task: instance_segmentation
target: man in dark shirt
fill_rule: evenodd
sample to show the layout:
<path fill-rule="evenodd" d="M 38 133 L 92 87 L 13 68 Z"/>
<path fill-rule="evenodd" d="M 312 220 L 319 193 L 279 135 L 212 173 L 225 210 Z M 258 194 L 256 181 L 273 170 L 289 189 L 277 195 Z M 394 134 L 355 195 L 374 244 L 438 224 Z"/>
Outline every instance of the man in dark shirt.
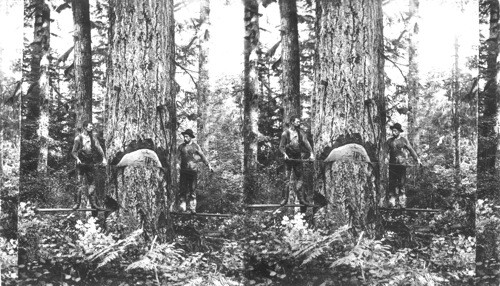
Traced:
<path fill-rule="evenodd" d="M 94 184 L 94 174 L 95 168 L 94 166 L 99 156 L 102 157 L 102 164 L 106 166 L 107 162 L 103 150 L 101 147 L 99 142 L 93 133 L 93 124 L 89 121 L 85 121 L 82 126 L 82 131 L 75 137 L 73 147 L 71 154 L 76 160 L 76 168 L 78 176 L 78 180 L 80 185 L 77 192 L 76 203 L 73 207 L 74 210 L 80 207 L 82 191 L 85 189 L 88 198 L 92 208 L 98 207 L 94 192 L 95 187 Z"/>
<path fill-rule="evenodd" d="M 191 140 L 195 137 L 191 129 L 187 129 L 182 133 L 184 141 L 178 148 L 180 163 L 179 198 L 180 204 L 180 208 L 183 212 L 187 210 L 192 213 L 196 213 L 196 189 L 198 169 L 198 163 L 200 160 L 207 165 L 210 171 L 212 171 L 212 167 L 206 158 L 199 145 Z"/>
<path fill-rule="evenodd" d="M 287 181 L 285 189 L 282 194 L 282 200 L 280 204 L 283 205 L 287 204 L 289 196 L 290 188 L 293 188 L 300 203 L 301 204 L 308 205 L 306 199 L 305 192 L 302 187 L 303 186 L 302 171 L 302 160 L 304 156 L 304 147 L 306 148 L 310 155 L 309 159 L 314 160 L 315 156 L 312 148 L 307 138 L 307 134 L 300 128 L 301 122 L 300 118 L 297 116 L 292 116 L 290 119 L 289 126 L 282 132 L 279 149 L 284 156 L 286 168 L 286 175 Z"/>
<path fill-rule="evenodd" d="M 389 177 L 388 196 L 390 205 L 394 206 L 398 205 L 404 208 L 406 199 L 404 187 L 406 178 L 407 150 L 409 151 L 414 160 L 421 166 L 421 162 L 417 154 L 406 138 L 399 136 L 404 131 L 399 123 L 396 123 L 390 127 L 393 135 L 386 143 L 389 154 Z"/>

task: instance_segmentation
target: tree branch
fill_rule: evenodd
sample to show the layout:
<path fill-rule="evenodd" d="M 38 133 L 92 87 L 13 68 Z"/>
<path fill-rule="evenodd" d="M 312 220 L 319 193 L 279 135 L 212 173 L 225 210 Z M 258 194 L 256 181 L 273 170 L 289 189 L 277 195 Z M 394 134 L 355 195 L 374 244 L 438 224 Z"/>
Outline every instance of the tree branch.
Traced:
<path fill-rule="evenodd" d="M 175 65 L 181 68 L 185 73 L 189 75 L 194 84 L 196 89 L 198 89 L 198 85 L 196 81 L 189 71 L 189 70 L 182 66 L 177 62 L 175 62 Z"/>

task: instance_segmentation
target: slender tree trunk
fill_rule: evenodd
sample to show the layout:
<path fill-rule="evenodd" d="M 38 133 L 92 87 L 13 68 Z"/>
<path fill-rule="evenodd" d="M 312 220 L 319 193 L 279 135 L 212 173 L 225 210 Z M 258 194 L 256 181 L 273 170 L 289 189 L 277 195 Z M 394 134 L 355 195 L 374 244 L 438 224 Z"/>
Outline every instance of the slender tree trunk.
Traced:
<path fill-rule="evenodd" d="M 76 107 L 76 122 L 75 126 L 80 127 L 85 120 L 92 120 L 92 86 L 93 78 L 91 44 L 91 30 L 89 4 L 89 0 L 72 0 L 72 5 L 74 24 L 74 57 L 75 85 Z"/>
<path fill-rule="evenodd" d="M 357 138 L 366 150 L 372 161 L 380 161 L 383 156 L 382 146 L 385 141 L 385 114 L 383 60 L 382 5 L 380 1 L 375 1 L 370 6 L 354 0 L 344 1 L 317 0 L 317 49 L 315 85 L 315 91 L 312 103 L 313 132 L 315 151 L 324 159 L 334 144 L 345 137 Z M 323 211 L 324 221 L 334 227 L 349 224 L 355 232 L 365 230 L 368 234 L 373 235 L 377 224 L 377 197 L 385 195 L 380 184 L 380 171 L 377 164 L 372 165 L 362 162 L 349 161 L 320 164 L 316 166 L 315 190 L 326 197 L 328 204 Z"/>
<path fill-rule="evenodd" d="M 243 186 L 244 192 L 244 202 L 251 203 L 254 201 L 256 193 L 256 181 L 255 173 L 257 169 L 258 133 L 258 126 L 257 126 L 259 114 L 258 103 L 258 84 L 257 71 L 258 55 L 257 51 L 259 44 L 259 8 L 257 0 L 244 0 L 244 16 L 245 26 L 244 49 L 244 111 L 243 128 L 244 150 L 243 170 L 244 178 Z"/>
<path fill-rule="evenodd" d="M 197 87 L 198 96 L 197 103 L 198 108 L 197 125 L 197 140 L 202 149 L 205 154 L 208 154 L 209 146 L 209 123 L 208 116 L 211 112 L 209 103 L 210 89 L 208 64 L 209 54 L 210 26 L 210 0 L 202 0 L 200 3 L 200 18 L 201 24 L 198 38 L 199 44 L 198 48 L 199 50 L 199 77 Z M 207 174 L 204 168 L 199 173 L 199 182 L 198 186 L 201 192 L 204 190 L 207 183 Z"/>
<path fill-rule="evenodd" d="M 174 33 L 173 0 L 131 1 L 114 0 L 109 4 L 113 9 L 110 14 L 112 21 L 110 35 L 110 65 L 108 83 L 108 107 L 106 133 L 107 155 L 112 158 L 135 139 L 151 139 L 162 165 L 162 169 L 149 166 L 133 166 L 126 167 L 115 182 L 116 191 L 112 194 L 122 207 L 119 213 L 119 221 L 127 225 L 129 231 L 143 227 L 147 237 L 151 239 L 157 235 L 159 241 L 166 241 L 174 237 L 169 209 L 174 200 L 173 192 L 176 185 L 175 161 L 176 157 L 176 95 L 178 88 L 175 83 L 174 47 L 175 49 Z"/>
<path fill-rule="evenodd" d="M 43 30 L 42 57 L 40 64 L 40 77 L 38 82 L 40 93 L 40 116 L 38 120 L 38 131 L 37 131 L 40 144 L 38 168 L 38 172 L 41 174 L 46 174 L 48 165 L 48 151 L 50 139 L 49 134 L 49 126 L 50 118 L 49 109 L 51 98 L 51 91 L 49 82 L 50 78 L 49 74 L 51 61 L 49 53 L 50 43 L 50 9 L 48 5 L 44 3 L 43 9 L 44 13 L 47 17 L 43 26 Z"/>
<path fill-rule="evenodd" d="M 458 190 L 461 185 L 461 176 L 460 163 L 461 159 L 460 152 L 460 118 L 459 114 L 460 110 L 460 102 L 459 79 L 458 54 L 459 47 L 458 38 L 456 35 L 455 40 L 455 52 L 454 59 L 455 57 L 453 73 L 452 97 L 453 107 L 452 106 L 453 113 L 453 120 L 454 142 L 454 156 L 455 178 L 455 188 Z"/>
<path fill-rule="evenodd" d="M 197 126 L 198 132 L 197 137 L 197 141 L 204 151 L 208 151 L 209 140 L 207 135 L 208 133 L 208 116 L 209 112 L 208 107 L 208 98 L 210 94 L 209 73 L 208 67 L 209 51 L 210 29 L 210 0 L 202 0 L 200 3 L 200 21 L 201 21 L 199 37 L 199 64 L 198 95 L 198 113 Z"/>
<path fill-rule="evenodd" d="M 407 81 L 408 79 L 408 94 L 409 108 L 410 112 L 408 114 L 408 139 L 413 147 L 417 152 L 420 144 L 419 139 L 419 126 L 418 122 L 419 102 L 419 80 L 418 57 L 418 52 L 417 48 L 419 43 L 418 39 L 419 27 L 419 0 L 409 0 L 409 11 L 410 15 L 409 32 L 409 43 L 408 47 L 409 59 L 409 67 Z"/>
<path fill-rule="evenodd" d="M 288 124 L 291 115 L 296 115 L 301 116 L 300 87 L 300 58 L 299 49 L 298 30 L 297 9 L 296 0 L 279 0 L 279 4 L 281 19 L 281 38 L 282 52 L 281 56 L 282 64 L 282 68 L 281 83 L 283 95 L 283 105 L 284 109 L 283 122 Z"/>

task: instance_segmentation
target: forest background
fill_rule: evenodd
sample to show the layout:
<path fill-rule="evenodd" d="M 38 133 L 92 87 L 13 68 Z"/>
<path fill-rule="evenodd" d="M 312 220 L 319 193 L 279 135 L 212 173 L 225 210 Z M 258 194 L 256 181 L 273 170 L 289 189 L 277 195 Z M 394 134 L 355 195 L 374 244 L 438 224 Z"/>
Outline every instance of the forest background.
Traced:
<path fill-rule="evenodd" d="M 83 88 L 78 80 L 79 61 L 74 40 L 76 7 L 71 1 L 35 1 L 19 5 L 18 1 L 2 2 L 3 24 L 2 38 L 12 39 L 1 49 L 2 139 L 1 173 L 2 189 L 3 281 L 39 279 L 49 282 L 59 279 L 67 284 L 117 279 L 110 274 L 116 270 L 142 273 L 137 279 L 153 283 L 162 280 L 183 283 L 209 279 L 237 283 L 270 284 L 312 280 L 333 283 L 327 272 L 317 273 L 325 264 L 343 275 L 337 277 L 342 281 L 422 281 L 422 285 L 478 280 L 494 283 L 498 278 L 496 196 L 496 158 L 479 182 L 475 176 L 491 155 L 481 157 L 481 146 L 498 146 L 498 136 L 489 129 L 478 135 L 486 108 L 493 105 L 484 101 L 490 77 L 486 44 L 494 18 L 493 1 L 408 1 L 382 1 L 384 63 L 382 71 L 387 122 L 383 129 L 396 122 L 402 123 L 426 168 L 411 168 L 408 191 L 410 207 L 443 209 L 439 214 L 420 214 L 406 219 L 387 217 L 383 238 L 344 237 L 348 242 L 339 243 L 342 228 L 306 227 L 302 218 L 289 213 L 277 217 L 254 214 L 253 218 L 242 215 L 226 221 L 173 221 L 174 242 L 159 246 L 140 240 L 135 232 L 126 234 L 117 229 L 98 229 L 101 224 L 83 215 L 48 216 L 33 213 L 36 208 L 67 207 L 72 204 L 76 182 L 69 172 L 75 166 L 69 155 L 75 131 L 90 106 L 99 137 L 111 161 L 116 147 L 105 141 L 111 91 L 109 86 L 110 40 L 110 2 L 90 1 L 92 79 L 90 100 L 81 96 Z M 280 8 L 284 3 L 241 1 L 176 1 L 173 5 L 175 43 L 170 56 L 175 55 L 175 83 L 165 88 L 175 89 L 176 124 L 169 145 L 176 146 L 181 142 L 180 131 L 190 128 L 197 131 L 198 141 L 215 167 L 215 173 L 200 175 L 198 212 L 223 213 L 241 213 L 245 199 L 259 204 L 275 202 L 284 184 L 281 156 L 277 149 L 284 122 L 294 108 L 300 111 L 311 140 L 315 143 L 312 117 L 317 89 L 316 74 L 318 3 L 297 0 L 300 66 L 299 107 L 288 107 L 287 81 L 281 78 L 286 71 L 280 27 Z M 255 35 L 244 29 L 254 22 L 244 11 L 251 4 L 257 4 L 258 34 L 251 60 L 255 65 L 255 98 L 248 98 L 244 69 L 245 39 Z M 249 166 L 245 161 L 246 129 L 258 131 L 260 139 L 256 145 L 257 165 Z M 246 121 L 245 105 L 251 101 L 258 115 L 253 122 Z M 264 242 L 274 240 L 290 243 L 282 248 Z M 33 264 L 17 263 L 17 251 Z M 475 234 L 480 242 L 475 269 Z M 305 183 L 313 189 L 314 170 L 308 170 L 311 180 Z M 202 5 L 210 5 L 208 22 Z M 315 250 L 304 257 L 305 246 Z M 374 261 L 381 262 L 382 268 L 370 265 Z M 248 183 L 250 167 L 253 183 Z M 172 274 L 171 269 L 185 269 Z M 51 32 L 39 30 L 49 26 Z M 402 253 L 410 254 L 402 261 Z M 222 233 L 213 233 L 222 226 Z M 479 190 L 476 204 L 476 186 Z"/>

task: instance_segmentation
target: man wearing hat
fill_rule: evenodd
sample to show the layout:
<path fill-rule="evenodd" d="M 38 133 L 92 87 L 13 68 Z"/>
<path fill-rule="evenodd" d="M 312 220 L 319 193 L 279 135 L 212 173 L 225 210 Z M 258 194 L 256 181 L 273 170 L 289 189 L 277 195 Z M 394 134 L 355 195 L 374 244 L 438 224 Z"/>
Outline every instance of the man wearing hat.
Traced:
<path fill-rule="evenodd" d="M 183 135 L 184 142 L 178 148 L 180 160 L 180 170 L 179 195 L 180 207 L 182 211 L 188 211 L 192 213 L 196 213 L 196 190 L 198 167 L 198 163 L 201 157 L 201 161 L 206 164 L 211 172 L 212 168 L 198 144 L 191 140 L 196 137 L 191 129 L 187 129 L 180 134 Z"/>
<path fill-rule="evenodd" d="M 389 154 L 389 183 L 388 192 L 389 202 L 392 207 L 398 205 L 404 208 L 406 199 L 404 188 L 406 177 L 407 151 L 409 151 L 414 160 L 417 161 L 417 164 L 421 165 L 421 162 L 417 154 L 410 144 L 408 140 L 399 135 L 404 131 L 399 123 L 396 123 L 390 127 L 393 136 L 386 142 Z"/>

